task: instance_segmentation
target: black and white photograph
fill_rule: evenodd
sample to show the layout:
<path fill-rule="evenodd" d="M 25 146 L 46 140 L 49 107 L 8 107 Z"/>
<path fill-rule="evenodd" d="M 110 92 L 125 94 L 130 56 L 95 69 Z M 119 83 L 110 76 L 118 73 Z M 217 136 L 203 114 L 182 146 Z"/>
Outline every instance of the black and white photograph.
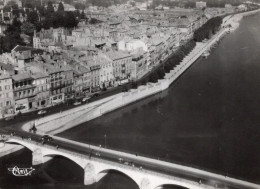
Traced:
<path fill-rule="evenodd" d="M 0 0 L 0 189 L 260 189 L 260 0 Z"/>

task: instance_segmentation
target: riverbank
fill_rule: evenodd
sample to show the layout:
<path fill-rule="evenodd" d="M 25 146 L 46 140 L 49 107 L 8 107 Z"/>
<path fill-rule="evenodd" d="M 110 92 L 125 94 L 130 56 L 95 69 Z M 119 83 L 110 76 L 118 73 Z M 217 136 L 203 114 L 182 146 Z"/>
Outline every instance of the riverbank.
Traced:
<path fill-rule="evenodd" d="M 72 110 L 65 111 L 61 113 L 55 114 L 49 117 L 46 117 L 36 121 L 38 132 L 43 133 L 56 134 L 66 130 L 75 126 L 79 124 L 90 120 L 121 107 L 126 106 L 126 105 L 142 99 L 162 91 L 166 89 L 185 71 L 198 59 L 203 52 L 209 48 L 226 33 L 227 29 L 222 29 L 217 35 L 213 36 L 210 40 L 205 43 L 198 43 L 191 53 L 185 57 L 181 64 L 174 68 L 170 73 L 166 74 L 165 78 L 154 84 L 151 83 L 145 86 L 141 86 L 137 89 L 134 89 L 126 93 L 121 93 L 117 95 L 103 99 L 103 102 L 98 101 L 93 103 L 78 107 Z M 28 131 L 33 123 L 31 122 L 23 126 L 24 131 Z M 8 147 L 6 151 L 11 151 Z M 238 22 L 236 20 L 232 22 Z"/>

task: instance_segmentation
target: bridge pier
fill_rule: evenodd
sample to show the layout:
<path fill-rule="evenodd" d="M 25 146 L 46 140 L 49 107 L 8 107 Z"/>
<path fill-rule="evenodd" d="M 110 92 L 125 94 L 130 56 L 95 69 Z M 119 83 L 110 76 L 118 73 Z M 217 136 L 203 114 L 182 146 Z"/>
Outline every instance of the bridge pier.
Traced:
<path fill-rule="evenodd" d="M 139 188 L 142 189 L 152 189 L 150 180 L 146 178 L 143 178 L 140 184 Z"/>
<path fill-rule="evenodd" d="M 51 157 L 44 157 L 42 153 L 41 149 L 37 148 L 38 149 L 33 150 L 32 155 L 32 165 L 37 165 L 42 164 L 50 160 L 51 159 L 53 158 Z"/>
<path fill-rule="evenodd" d="M 95 169 L 94 165 L 90 163 L 89 163 L 85 166 L 84 171 L 84 185 L 90 185 L 96 182 L 96 178 Z"/>

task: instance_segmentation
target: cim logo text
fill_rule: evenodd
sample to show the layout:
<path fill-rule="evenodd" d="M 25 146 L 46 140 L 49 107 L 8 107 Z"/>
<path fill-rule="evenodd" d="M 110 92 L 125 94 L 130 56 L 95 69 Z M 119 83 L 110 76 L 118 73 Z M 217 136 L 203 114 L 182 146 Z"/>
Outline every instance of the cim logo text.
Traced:
<path fill-rule="evenodd" d="M 32 173 L 35 169 L 31 167 L 29 168 L 19 168 L 16 166 L 12 168 L 8 168 L 9 172 L 10 170 L 14 176 L 31 176 Z"/>

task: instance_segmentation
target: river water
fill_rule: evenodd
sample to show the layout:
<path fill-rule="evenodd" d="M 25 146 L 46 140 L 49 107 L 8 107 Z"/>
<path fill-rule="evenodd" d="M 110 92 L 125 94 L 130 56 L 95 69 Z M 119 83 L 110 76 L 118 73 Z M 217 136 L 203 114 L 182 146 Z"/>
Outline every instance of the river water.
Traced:
<path fill-rule="evenodd" d="M 215 172 L 260 184 L 260 152 L 259 148 L 260 140 L 260 39 L 260 13 L 243 19 L 240 26 L 235 32 L 225 36 L 217 48 L 213 50 L 207 59 L 200 59 L 175 82 L 168 90 L 118 110 L 69 130 L 58 135 L 66 138 L 82 142 L 88 142 L 132 153 L 144 154 L 147 156 Z M 138 187 L 132 180 L 117 172 L 111 172 L 98 183 L 87 187 L 83 185 L 83 170 L 69 160 L 59 157 L 55 158 L 44 165 L 37 167 L 33 175 L 25 179 L 12 176 L 6 169 L 15 164 L 27 166 L 31 166 L 31 151 L 24 150 L 0 159 L 0 187 L 18 187 L 22 184 L 28 188 L 40 187 L 45 188 L 69 187 L 94 189 L 113 188 L 134 189 Z"/>

